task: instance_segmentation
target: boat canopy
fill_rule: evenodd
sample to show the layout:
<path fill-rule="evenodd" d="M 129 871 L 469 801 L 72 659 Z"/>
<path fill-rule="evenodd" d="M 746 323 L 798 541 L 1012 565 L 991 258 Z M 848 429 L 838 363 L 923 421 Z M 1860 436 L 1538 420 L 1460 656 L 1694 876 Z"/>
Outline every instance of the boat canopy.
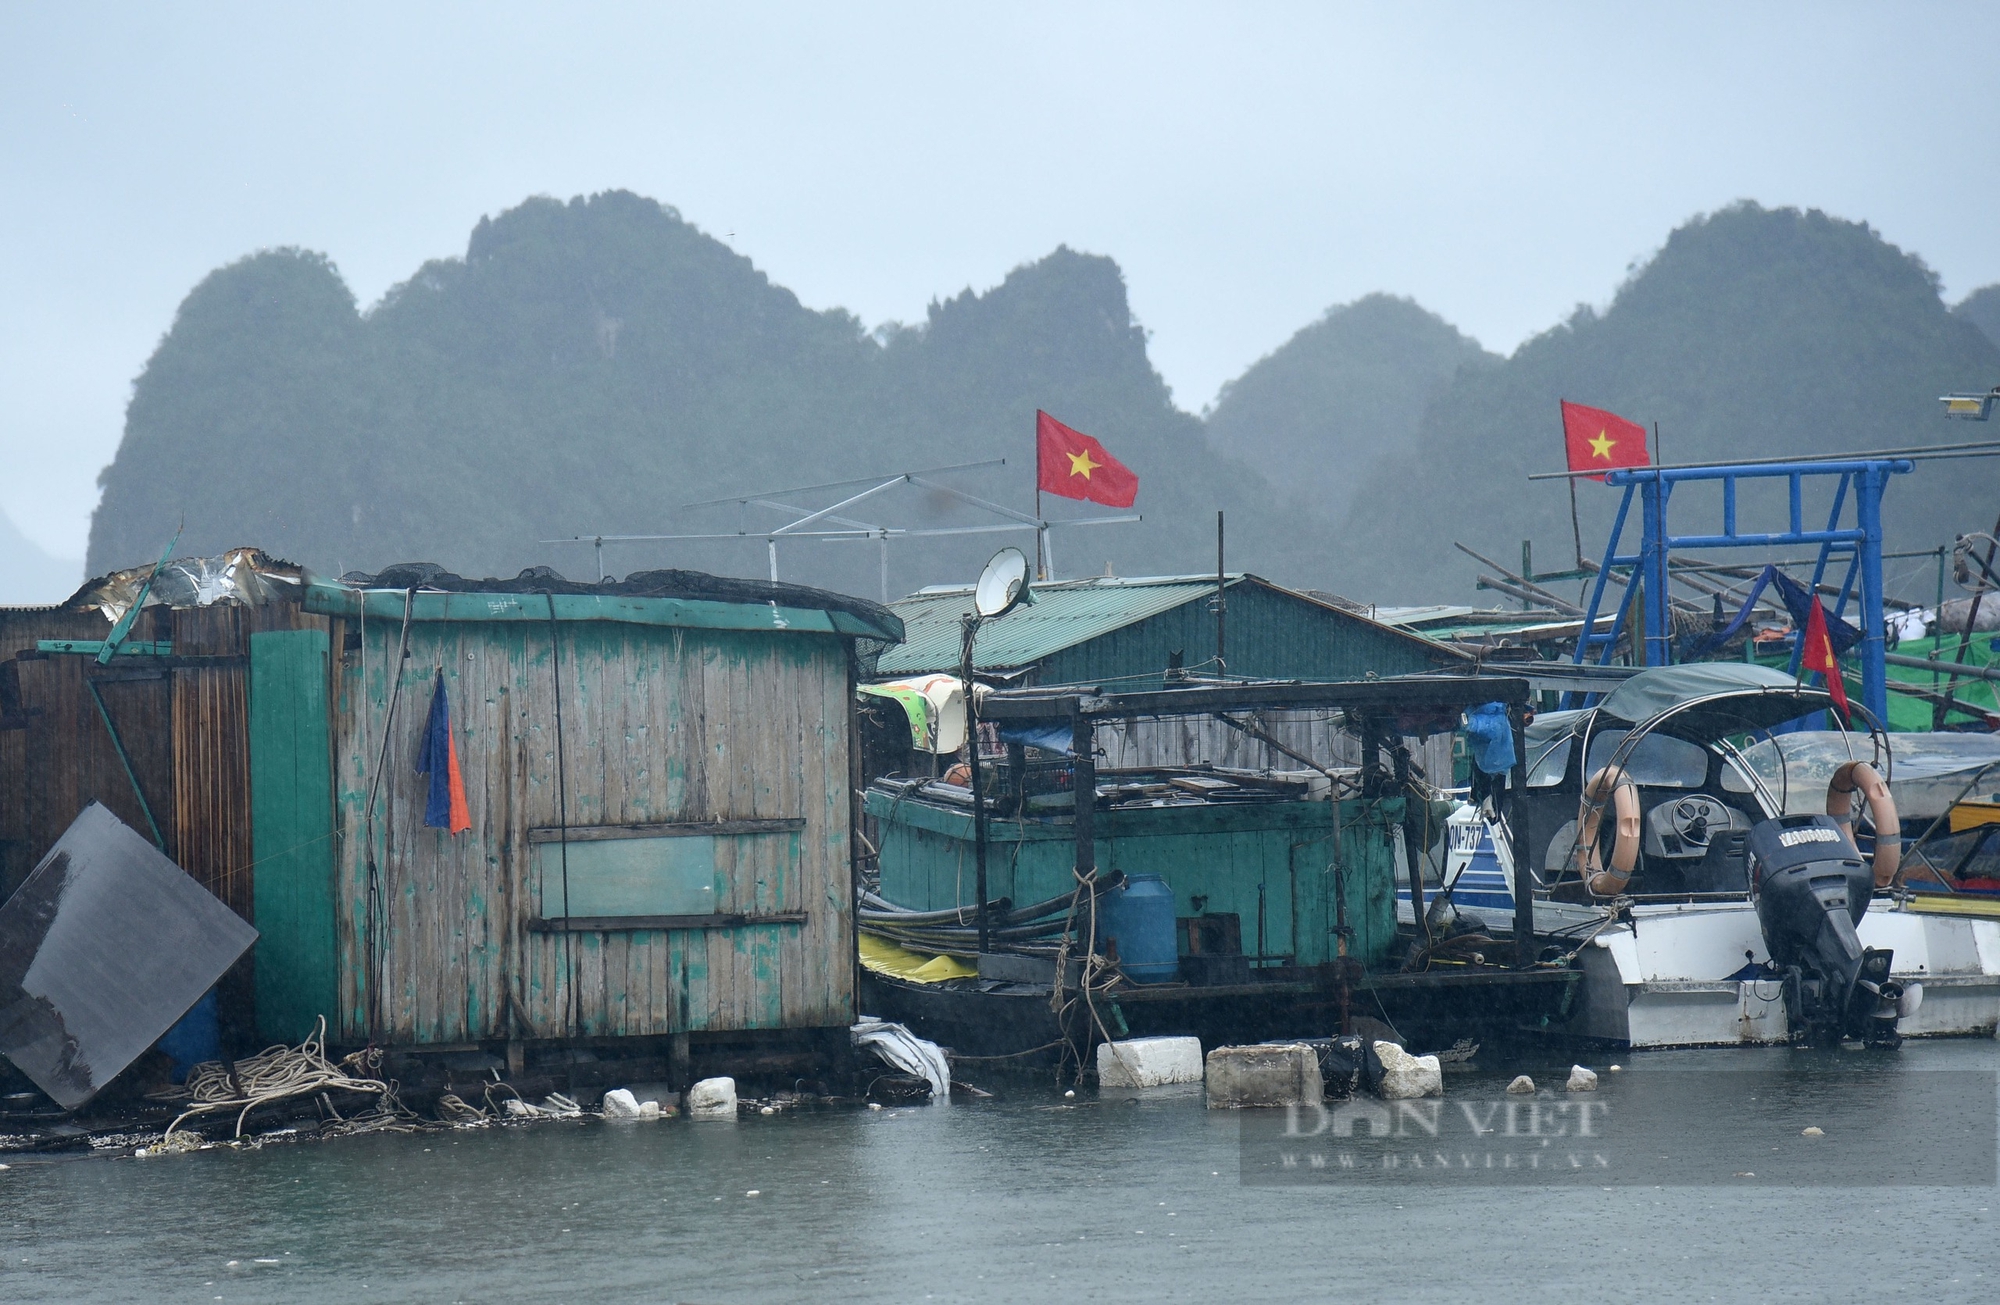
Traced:
<path fill-rule="evenodd" d="M 2000 789 L 2000 736 L 1986 733 L 1894 733 L 1886 735 L 1890 754 L 1886 768 L 1868 736 L 1835 731 L 1802 731 L 1774 736 L 1743 751 L 1744 761 L 1791 815 L 1823 811 L 1828 783 L 1837 767 L 1850 760 L 1868 761 L 1887 774 L 1899 813 L 1905 821 L 1936 819 L 1970 791 L 1978 795 Z"/>
<path fill-rule="evenodd" d="M 1652 668 L 1635 674 L 1605 696 L 1597 710 L 1632 724 L 1645 721 L 1673 707 L 1718 694 L 1799 689 L 1799 681 L 1787 673 L 1751 663 L 1728 662 L 1724 663 L 1698 663 Z M 1780 717 L 1772 725 L 1790 717 Z"/>

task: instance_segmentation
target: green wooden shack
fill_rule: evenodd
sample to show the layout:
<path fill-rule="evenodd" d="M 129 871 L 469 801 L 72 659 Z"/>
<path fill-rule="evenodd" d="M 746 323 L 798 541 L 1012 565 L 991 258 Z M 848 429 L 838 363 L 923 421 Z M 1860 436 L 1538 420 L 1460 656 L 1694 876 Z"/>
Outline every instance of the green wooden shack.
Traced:
<path fill-rule="evenodd" d="M 1407 730 L 1450 730 L 1464 708 L 1499 701 L 1520 734 L 1530 687 L 1521 679 L 1427 675 L 1338 683 L 1209 684 L 1110 693 L 1080 685 L 992 692 L 978 710 L 1008 749 L 959 779 L 883 778 L 870 785 L 865 804 L 877 832 L 879 892 L 867 898 L 861 926 L 885 945 L 864 955 L 871 1007 L 970 1054 L 1027 1058 L 1066 1045 L 1080 1061 L 1099 1037 L 1172 1034 L 1224 1040 L 1348 1033 L 1357 1013 L 1441 1037 L 1544 1014 L 1559 1005 L 1573 976 L 1538 964 L 1534 952 L 1488 938 L 1441 961 L 1427 925 L 1398 936 L 1397 891 L 1406 886 L 1420 921 L 1426 918 L 1426 886 L 1412 855 L 1439 836 L 1453 805 L 1417 776 Z M 1357 745 L 1358 765 L 1318 774 L 1168 767 L 1099 767 L 1100 737 L 1137 719 L 1228 718 L 1240 725 L 1284 709 L 1333 717 Z M 1081 1005 L 1060 996 L 1086 981 L 1062 968 L 1094 943 L 1085 904 L 1140 876 L 1158 876 L 1171 898 L 1180 978 L 1115 984 Z M 971 961 L 973 969 L 927 973 L 926 951 Z M 1160 938 L 1151 935 L 1144 954 L 1156 957 Z"/>
<path fill-rule="evenodd" d="M 1245 956 L 1256 966 L 1317 967 L 1335 961 L 1336 927 L 1344 891 L 1346 925 L 1353 930 L 1349 954 L 1371 968 L 1388 962 L 1396 943 L 1397 832 L 1405 818 L 1407 798 L 1395 794 L 1341 803 L 1305 800 L 1102 810 L 1095 816 L 1095 864 L 1101 874 L 1159 874 L 1172 889 L 1179 917 L 1231 920 Z M 875 786 L 867 793 L 867 812 L 878 820 L 882 896 L 917 911 L 977 907 L 973 886 L 974 822 L 972 811 Z M 988 830 L 989 896 L 1026 904 L 1072 892 L 1076 849 L 1073 816 L 992 818 Z"/>
<path fill-rule="evenodd" d="M 875 604 L 806 588 L 667 571 L 585 586 L 539 570 L 512 580 L 467 580 L 427 565 L 332 582 L 245 552 L 245 583 L 175 607 L 155 597 L 110 662 L 54 654 L 48 634 L 109 633 L 89 586 L 71 611 L 22 616 L 14 640 L 37 667 L 8 684 L 11 715 L 37 724 L 0 816 L 35 856 L 92 797 L 106 799 L 254 922 L 254 1026 L 259 1039 L 298 1041 L 324 1015 L 334 1042 L 411 1048 L 836 1029 L 855 1019 L 853 893 L 855 642 L 898 638 L 898 620 Z M 441 684 L 471 827 L 457 832 L 425 825 L 429 780 L 416 763 L 437 686 Z M 108 741 L 130 764 L 105 764 Z"/>

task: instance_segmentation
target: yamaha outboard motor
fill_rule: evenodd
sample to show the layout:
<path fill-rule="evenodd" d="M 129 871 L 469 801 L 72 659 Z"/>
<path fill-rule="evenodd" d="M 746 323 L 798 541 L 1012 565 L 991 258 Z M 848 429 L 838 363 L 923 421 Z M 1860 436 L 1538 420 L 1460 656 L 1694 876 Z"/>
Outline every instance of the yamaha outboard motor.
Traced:
<path fill-rule="evenodd" d="M 1850 1037 L 1888 1046 L 1899 1042 L 1896 1028 L 1902 992 L 1889 978 L 1893 952 L 1863 947 L 1855 933 L 1874 892 L 1873 874 L 1837 822 L 1827 815 L 1785 816 L 1756 825 L 1748 837 L 1752 891 L 1772 964 L 1783 972 L 1786 1012 L 1794 1044 L 1828 1046 Z"/>

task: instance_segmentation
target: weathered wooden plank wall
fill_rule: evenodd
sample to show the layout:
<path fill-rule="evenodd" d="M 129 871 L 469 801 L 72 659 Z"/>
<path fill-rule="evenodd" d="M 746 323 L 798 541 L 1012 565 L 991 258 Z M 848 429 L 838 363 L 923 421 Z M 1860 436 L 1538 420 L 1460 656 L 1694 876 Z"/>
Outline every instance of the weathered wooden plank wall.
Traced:
<path fill-rule="evenodd" d="M 1299 770 L 1300 763 L 1244 732 L 1209 716 L 1134 719 L 1100 724 L 1095 733 L 1103 767 L 1184 766 L 1202 764 L 1249 769 Z M 1327 768 L 1357 766 L 1362 758 L 1359 738 L 1345 727 L 1338 712 L 1297 710 L 1238 713 L 1239 717 L 1296 752 Z M 1452 734 L 1434 734 L 1427 739 L 1405 738 L 1412 756 L 1432 783 L 1446 788 L 1452 779 Z"/>
<path fill-rule="evenodd" d="M 400 622 L 346 623 L 334 694 L 335 796 L 341 840 L 337 873 L 342 1038 L 432 1044 L 500 1037 L 627 1036 L 692 1031 L 845 1025 L 853 1014 L 847 645 L 826 636 L 572 623 L 552 628 L 524 623 L 415 623 L 407 662 L 392 676 Z M 560 900 L 559 884 L 537 882 L 526 832 L 563 824 L 620 825 L 723 819 L 803 818 L 797 835 L 718 838 L 717 912 L 804 912 L 807 922 L 721 929 L 538 933 L 527 926 Z M 458 837 L 422 825 L 427 781 L 413 769 L 434 680 L 444 673 L 473 828 Z M 557 768 L 557 682 L 561 682 L 561 769 Z"/>
<path fill-rule="evenodd" d="M 112 627 L 97 612 L 18 608 L 0 615 L 0 652 L 20 714 L 12 720 L 23 728 L 0 731 L 6 766 L 0 777 L 0 871 L 10 892 L 83 809 L 97 800 L 145 837 L 152 831 L 89 690 L 93 682 L 124 742 L 139 783 L 171 855 L 176 854 L 169 672 L 127 657 L 106 668 L 80 655 L 34 655 L 38 639 L 103 639 Z M 168 637 L 165 610 L 144 612 L 131 637 L 150 640 Z"/>
<path fill-rule="evenodd" d="M 174 778 L 172 810 L 177 863 L 246 920 L 255 920 L 250 868 L 252 857 L 245 617 L 250 609 L 232 605 L 174 611 L 172 619 L 176 661 L 183 657 L 215 658 L 214 665 L 174 666 L 170 692 Z"/>

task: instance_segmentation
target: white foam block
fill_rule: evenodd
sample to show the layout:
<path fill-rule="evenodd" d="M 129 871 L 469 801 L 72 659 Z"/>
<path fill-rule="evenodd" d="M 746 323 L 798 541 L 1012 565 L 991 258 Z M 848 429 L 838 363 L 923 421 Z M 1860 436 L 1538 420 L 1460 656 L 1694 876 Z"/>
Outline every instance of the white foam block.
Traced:
<path fill-rule="evenodd" d="M 1274 1044 L 1215 1048 L 1207 1056 L 1206 1104 L 1210 1108 L 1275 1108 L 1321 1102 L 1325 1092 L 1316 1054 L 1311 1046 L 1300 1044 Z"/>
<path fill-rule="evenodd" d="M 1097 1049 L 1097 1069 L 1100 1088 L 1134 1088 L 1199 1082 L 1203 1081 L 1203 1054 L 1199 1039 L 1194 1037 L 1149 1037 L 1099 1045 Z"/>

